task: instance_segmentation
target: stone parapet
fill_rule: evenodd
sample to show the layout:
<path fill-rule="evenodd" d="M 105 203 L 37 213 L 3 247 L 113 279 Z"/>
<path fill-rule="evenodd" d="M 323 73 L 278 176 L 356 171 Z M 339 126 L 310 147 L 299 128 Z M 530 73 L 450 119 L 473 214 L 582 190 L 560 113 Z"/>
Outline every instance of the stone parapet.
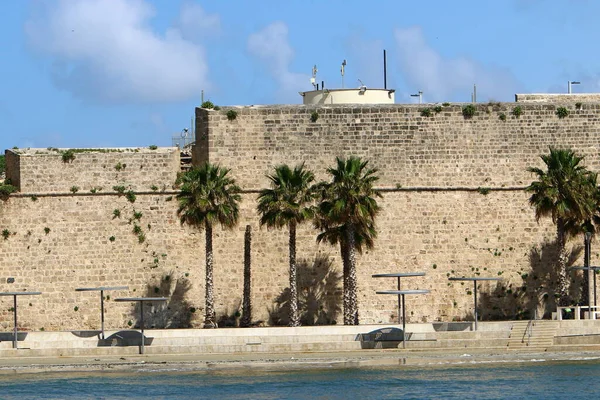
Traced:
<path fill-rule="evenodd" d="M 125 186 L 127 190 L 144 191 L 171 190 L 180 167 L 179 152 L 178 148 L 158 148 L 153 150 L 146 148 L 69 149 L 52 149 L 15 149 L 6 151 L 6 169 L 7 177 L 23 193 L 56 193 L 73 191 L 78 192 L 88 192 L 92 191 L 112 192 L 114 186 Z"/>
<path fill-rule="evenodd" d="M 483 187 L 499 188 L 524 187 L 531 182 L 532 176 L 526 169 L 531 166 L 541 166 L 539 155 L 547 152 L 549 146 L 572 148 L 586 157 L 585 164 L 594 169 L 600 169 L 600 103 L 583 105 L 579 110 L 573 105 L 568 106 L 570 113 L 565 119 L 556 115 L 557 104 L 500 103 L 476 104 L 473 117 L 463 116 L 465 104 L 439 105 L 397 105 L 285 106 L 236 108 L 238 114 L 236 120 L 229 120 L 224 111 L 196 109 L 196 131 L 198 140 L 195 154 L 203 154 L 203 159 L 229 167 L 245 189 L 257 189 L 269 184 L 266 175 L 278 164 L 287 163 L 291 165 L 303 163 L 321 179 L 327 179 L 326 168 L 334 165 L 335 157 L 355 155 L 362 157 L 379 170 L 379 186 L 390 188 L 476 188 Z M 320 115 L 316 121 L 310 121 L 313 111 Z M 519 106 L 519 117 L 513 110 Z"/>
<path fill-rule="evenodd" d="M 600 93 L 545 93 L 535 94 L 532 93 L 528 94 L 515 94 L 515 101 L 519 103 L 551 103 L 555 104 L 560 103 L 571 103 L 573 104 L 578 102 L 585 103 L 600 103 Z"/>

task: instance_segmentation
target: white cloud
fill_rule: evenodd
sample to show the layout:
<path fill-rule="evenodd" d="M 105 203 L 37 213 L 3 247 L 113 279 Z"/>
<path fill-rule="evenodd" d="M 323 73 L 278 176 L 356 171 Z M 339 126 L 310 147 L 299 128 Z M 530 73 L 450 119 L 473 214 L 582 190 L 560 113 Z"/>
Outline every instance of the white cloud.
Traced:
<path fill-rule="evenodd" d="M 210 84 L 207 79 L 208 69 L 203 47 L 183 38 L 180 29 L 169 29 L 162 34 L 155 31 L 149 22 L 154 15 L 154 9 L 144 0 L 58 0 L 40 2 L 35 12 L 25 23 L 26 34 L 33 48 L 52 59 L 52 76 L 55 84 L 79 97 L 93 101 L 124 102 L 167 102 L 184 100 L 197 95 Z M 180 20 L 187 20 L 186 10 L 197 14 L 197 8 L 183 8 Z"/>
<path fill-rule="evenodd" d="M 177 23 L 178 28 L 180 29 L 184 38 L 193 41 L 212 35 L 218 35 L 221 31 L 221 26 L 220 17 L 215 14 L 207 14 L 199 4 L 188 2 L 183 4 L 179 16 Z"/>
<path fill-rule="evenodd" d="M 521 86 L 512 73 L 507 69 L 494 66 L 486 66 L 465 57 L 445 58 L 428 45 L 423 35 L 421 28 L 416 26 L 403 29 L 396 29 L 394 35 L 396 42 L 400 69 L 407 84 L 414 91 L 420 90 L 424 92 L 424 98 L 430 101 L 470 101 L 470 94 L 473 89 L 473 84 L 477 84 L 478 100 L 495 100 L 512 101 L 520 86 Z"/>
<path fill-rule="evenodd" d="M 291 72 L 289 69 L 294 56 L 294 51 L 289 43 L 288 36 L 288 29 L 286 24 L 280 21 L 270 24 L 263 29 L 249 36 L 247 48 L 250 54 L 256 57 L 266 65 L 269 72 L 279 87 L 277 95 L 278 100 L 289 100 L 298 101 L 297 91 L 306 90 L 310 77 L 310 75 Z"/>

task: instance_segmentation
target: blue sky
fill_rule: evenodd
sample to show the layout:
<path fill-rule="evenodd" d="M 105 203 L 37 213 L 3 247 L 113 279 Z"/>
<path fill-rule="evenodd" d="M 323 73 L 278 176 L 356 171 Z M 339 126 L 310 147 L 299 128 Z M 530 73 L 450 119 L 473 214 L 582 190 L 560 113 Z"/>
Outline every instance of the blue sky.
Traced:
<path fill-rule="evenodd" d="M 298 91 L 312 90 L 309 80 L 313 64 L 318 66 L 317 82 L 324 80 L 327 88 L 341 87 L 340 63 L 347 59 L 345 87 L 359 86 L 359 79 L 369 87 L 383 87 L 383 48 L 388 52 L 388 88 L 396 88 L 396 102 L 408 104 L 417 100 L 409 95 L 423 90 L 425 102 L 469 102 L 473 84 L 477 83 L 478 101 L 513 101 L 515 93 L 566 92 L 568 80 L 582 81 L 573 92 L 600 92 L 600 54 L 598 48 L 600 2 L 591 0 L 478 0 L 409 2 L 394 0 L 371 1 L 345 0 L 241 0 L 219 1 L 177 0 L 4 0 L 0 5 L 0 150 L 14 147 L 86 147 L 171 146 L 171 137 L 190 125 L 195 106 L 201 103 L 201 95 L 218 105 L 301 104 Z"/>

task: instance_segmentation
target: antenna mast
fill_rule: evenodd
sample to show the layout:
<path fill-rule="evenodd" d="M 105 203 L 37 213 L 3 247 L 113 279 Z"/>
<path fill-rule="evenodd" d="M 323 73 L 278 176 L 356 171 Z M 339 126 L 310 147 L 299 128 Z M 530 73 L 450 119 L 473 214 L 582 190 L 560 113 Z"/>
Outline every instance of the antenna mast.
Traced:
<path fill-rule="evenodd" d="M 342 90 L 344 87 L 344 83 L 345 67 L 347 64 L 345 59 L 344 59 L 341 65 L 341 72 L 342 86 Z"/>

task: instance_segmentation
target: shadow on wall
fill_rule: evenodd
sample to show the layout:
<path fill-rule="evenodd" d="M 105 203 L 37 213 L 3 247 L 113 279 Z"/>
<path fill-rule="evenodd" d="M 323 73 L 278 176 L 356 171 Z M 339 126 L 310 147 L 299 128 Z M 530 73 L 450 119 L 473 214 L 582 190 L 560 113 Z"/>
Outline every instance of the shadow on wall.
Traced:
<path fill-rule="evenodd" d="M 146 328 L 163 329 L 186 328 L 191 327 L 192 314 L 196 311 L 186 299 L 186 295 L 191 288 L 191 284 L 187 278 L 181 277 L 173 280 L 173 272 L 166 274 L 152 282 L 147 284 L 145 297 L 166 297 L 168 300 L 162 303 L 156 303 L 146 302 L 144 306 L 144 324 Z M 139 303 L 137 302 L 132 314 L 135 319 L 134 327 L 139 329 Z"/>
<path fill-rule="evenodd" d="M 337 317 L 341 311 L 342 293 L 341 283 L 342 277 L 333 267 L 332 261 L 326 255 L 317 255 L 312 264 L 307 260 L 301 260 L 297 265 L 298 293 L 298 303 L 302 325 L 306 326 L 317 325 L 336 325 Z M 269 314 L 269 326 L 286 326 L 289 322 L 289 311 L 290 291 L 287 287 L 276 299 L 273 308 L 268 310 Z"/>
<path fill-rule="evenodd" d="M 529 252 L 530 271 L 522 271 L 519 281 L 515 282 L 504 280 L 497 283 L 494 289 L 488 292 L 479 292 L 480 305 L 479 310 L 482 320 L 493 320 L 532 319 L 537 314 L 537 318 L 550 318 L 552 312 L 556 311 L 556 290 L 558 279 L 556 264 L 558 252 L 556 241 L 542 243 L 540 247 L 533 247 Z M 576 303 L 581 296 L 581 289 L 582 283 L 580 275 L 571 281 L 569 291 Z M 583 252 L 583 246 L 575 245 L 568 254 L 567 268 L 574 265 Z M 573 277 L 574 273 L 568 272 L 568 277 Z"/>
<path fill-rule="evenodd" d="M 241 310 L 241 306 L 242 300 L 238 298 L 237 302 L 237 306 L 233 308 L 233 311 L 226 310 L 223 314 L 217 317 L 217 327 L 240 327 Z M 251 324 L 251 326 L 255 326 L 261 323 L 259 322 Z"/>

